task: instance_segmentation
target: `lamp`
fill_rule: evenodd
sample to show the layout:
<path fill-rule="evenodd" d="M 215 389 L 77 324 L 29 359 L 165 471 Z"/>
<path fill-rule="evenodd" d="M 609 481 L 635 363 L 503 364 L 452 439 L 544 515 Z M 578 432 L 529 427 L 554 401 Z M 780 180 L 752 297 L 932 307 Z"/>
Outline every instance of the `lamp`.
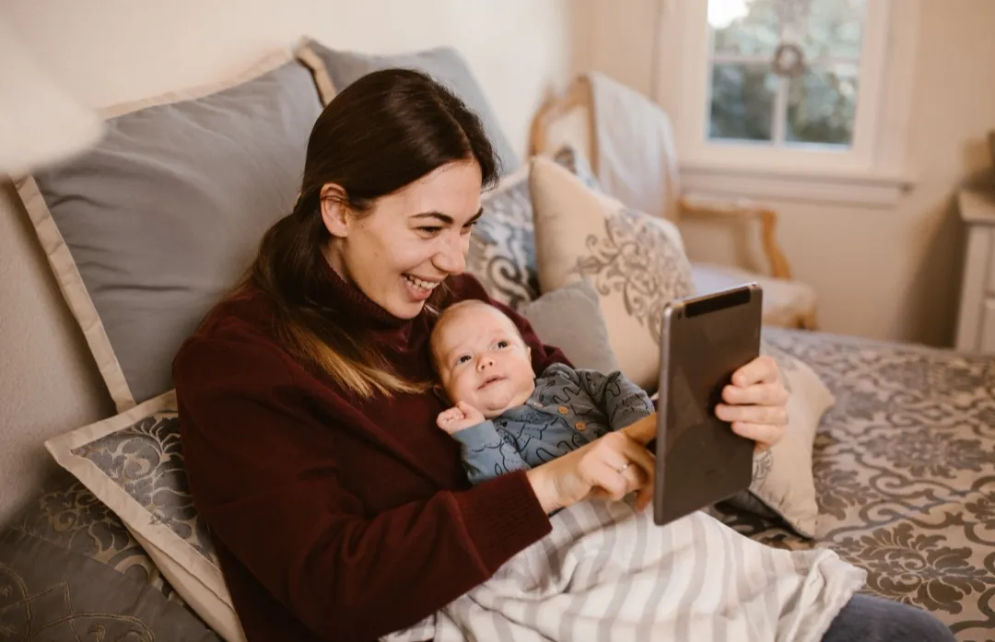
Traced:
<path fill-rule="evenodd" d="M 65 93 L 35 61 L 7 24 L 0 18 L 0 175 L 15 176 L 66 159 L 95 143 L 102 135 L 103 123 L 93 112 L 86 109 Z"/>

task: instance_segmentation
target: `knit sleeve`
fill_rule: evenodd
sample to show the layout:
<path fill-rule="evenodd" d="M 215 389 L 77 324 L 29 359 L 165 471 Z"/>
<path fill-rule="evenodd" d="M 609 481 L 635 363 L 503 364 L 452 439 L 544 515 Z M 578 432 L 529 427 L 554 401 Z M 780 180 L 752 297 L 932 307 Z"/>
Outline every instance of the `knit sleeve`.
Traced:
<path fill-rule="evenodd" d="M 343 397 L 332 412 L 315 412 L 315 403 L 292 360 L 273 346 L 250 340 L 208 339 L 189 339 L 173 363 L 185 463 L 199 515 L 206 521 L 217 544 L 242 567 L 235 575 L 254 585 L 247 587 L 231 586 L 238 611 L 240 597 L 261 589 L 321 640 L 369 640 L 417 622 L 491 576 L 505 560 L 549 531 L 550 525 L 523 472 L 510 473 L 465 490 L 438 490 L 427 484 L 425 494 L 383 510 L 372 509 L 359 491 L 382 486 L 386 478 L 373 471 L 387 459 L 362 439 L 346 439 L 365 430 L 368 419 Z M 238 612 L 248 632 L 259 614 L 248 599 Z M 372 454 L 360 464 L 357 448 L 367 448 Z M 407 473 L 417 484 L 423 478 Z"/>
<path fill-rule="evenodd" d="M 486 420 L 478 424 L 452 434 L 453 438 L 460 442 L 464 468 L 471 483 L 478 484 L 484 481 L 515 470 L 526 470 L 530 468 L 513 445 L 504 438 L 492 420 Z"/>

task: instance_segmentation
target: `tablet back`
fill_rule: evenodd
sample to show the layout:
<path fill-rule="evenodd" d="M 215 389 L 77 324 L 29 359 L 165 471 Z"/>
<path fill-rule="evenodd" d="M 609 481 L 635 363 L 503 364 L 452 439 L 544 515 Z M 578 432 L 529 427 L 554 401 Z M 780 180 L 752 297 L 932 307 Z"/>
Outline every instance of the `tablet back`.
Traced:
<path fill-rule="evenodd" d="M 721 399 L 721 392 L 735 370 L 757 357 L 759 353 L 762 290 L 754 283 L 710 294 L 671 301 L 664 310 L 662 330 L 654 498 L 654 522 L 663 524 L 732 495 L 750 485 L 754 442 L 733 433 L 730 424 L 717 418 L 713 410 Z"/>

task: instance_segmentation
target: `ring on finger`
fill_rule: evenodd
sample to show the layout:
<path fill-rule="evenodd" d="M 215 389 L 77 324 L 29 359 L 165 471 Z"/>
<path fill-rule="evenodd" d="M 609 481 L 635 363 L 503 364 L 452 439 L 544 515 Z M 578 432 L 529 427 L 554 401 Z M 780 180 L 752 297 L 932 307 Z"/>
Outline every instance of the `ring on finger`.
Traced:
<path fill-rule="evenodd" d="M 627 462 L 621 466 L 617 467 L 616 469 L 619 474 L 623 474 L 630 466 L 632 462 Z"/>

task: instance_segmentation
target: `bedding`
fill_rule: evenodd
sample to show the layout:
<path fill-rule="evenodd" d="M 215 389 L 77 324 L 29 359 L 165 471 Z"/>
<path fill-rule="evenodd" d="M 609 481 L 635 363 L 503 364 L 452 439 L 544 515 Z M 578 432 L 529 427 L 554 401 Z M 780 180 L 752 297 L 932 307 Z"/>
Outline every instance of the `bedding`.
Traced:
<path fill-rule="evenodd" d="M 822 418 L 813 449 L 813 470 L 819 508 L 815 540 L 807 540 L 766 519 L 719 504 L 714 513 L 725 523 L 759 541 L 784 548 L 829 548 L 868 571 L 867 592 L 927 609 L 951 628 L 959 640 L 995 640 L 995 360 L 989 357 L 971 356 L 944 350 L 827 334 L 768 328 L 764 334 L 769 343 L 810 365 L 834 394 L 837 403 Z"/>
<path fill-rule="evenodd" d="M 585 501 L 552 515 L 552 533 L 509 559 L 491 578 L 410 629 L 387 637 L 392 642 L 431 638 L 443 642 L 471 639 L 531 641 L 556 640 L 775 640 L 785 642 L 818 642 L 839 610 L 863 583 L 865 573 L 824 549 L 787 554 L 739 535 L 700 511 L 661 527 L 654 525 L 651 508 L 639 512 L 625 502 Z M 730 576 L 739 577 L 741 582 L 728 582 Z"/>

